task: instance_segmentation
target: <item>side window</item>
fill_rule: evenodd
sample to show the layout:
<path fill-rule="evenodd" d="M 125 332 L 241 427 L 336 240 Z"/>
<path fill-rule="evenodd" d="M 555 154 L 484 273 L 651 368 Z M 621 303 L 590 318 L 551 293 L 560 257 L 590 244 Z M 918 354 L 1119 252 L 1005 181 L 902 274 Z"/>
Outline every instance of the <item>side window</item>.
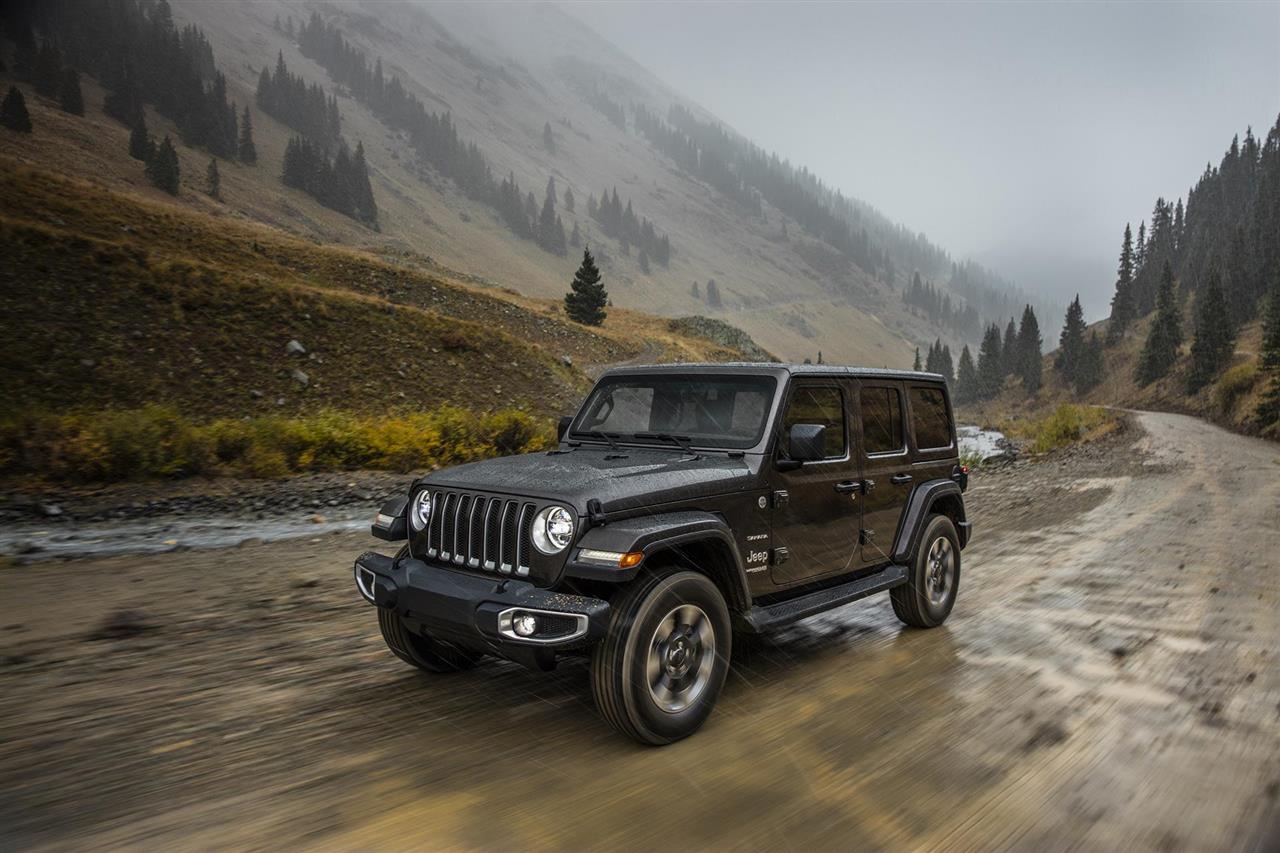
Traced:
<path fill-rule="evenodd" d="M 885 387 L 864 387 L 861 391 L 861 411 L 864 449 L 866 454 L 890 453 L 904 450 L 905 444 L 902 418 L 901 393 L 897 388 Z"/>
<path fill-rule="evenodd" d="M 951 424 L 942 390 L 938 388 L 920 387 L 912 387 L 910 391 L 911 416 L 917 450 L 948 448 L 951 444 Z"/>
<path fill-rule="evenodd" d="M 789 440 L 791 426 L 795 424 L 821 424 L 827 426 L 825 458 L 839 458 L 845 456 L 846 440 L 845 409 L 841 389 L 828 386 L 799 386 L 793 390 L 783 422 L 783 445 Z"/>

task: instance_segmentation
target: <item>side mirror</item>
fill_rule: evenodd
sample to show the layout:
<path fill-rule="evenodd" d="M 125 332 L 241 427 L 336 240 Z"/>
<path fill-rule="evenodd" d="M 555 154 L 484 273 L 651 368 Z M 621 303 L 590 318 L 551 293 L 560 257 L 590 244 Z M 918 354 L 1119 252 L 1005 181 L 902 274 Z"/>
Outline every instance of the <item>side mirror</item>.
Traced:
<path fill-rule="evenodd" d="M 819 424 L 795 424 L 790 428 L 789 439 L 789 459 L 800 463 L 820 460 L 826 457 L 826 443 L 825 438 L 827 426 Z"/>
<path fill-rule="evenodd" d="M 563 441 L 566 434 L 573 420 L 573 416 L 564 416 L 559 419 L 557 427 L 557 441 Z"/>

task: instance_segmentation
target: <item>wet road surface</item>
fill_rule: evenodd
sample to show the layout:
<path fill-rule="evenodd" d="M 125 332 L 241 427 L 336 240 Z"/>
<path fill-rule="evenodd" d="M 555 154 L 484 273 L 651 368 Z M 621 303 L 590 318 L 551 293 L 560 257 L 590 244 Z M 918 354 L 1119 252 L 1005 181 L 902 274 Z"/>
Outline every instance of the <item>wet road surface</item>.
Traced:
<path fill-rule="evenodd" d="M 429 676 L 404 667 L 383 648 L 371 610 L 355 599 L 348 566 L 370 540 L 348 534 L 223 550 L 50 563 L 0 570 L 0 846 L 460 848 L 1038 849 L 1275 850 L 1280 842 L 1280 446 L 1235 436 L 1182 415 L 1140 414 L 1137 428 L 1104 445 L 976 477 L 968 498 L 977 538 L 965 554 L 959 601 L 948 624 L 931 632 L 902 629 L 882 596 L 809 620 L 738 655 L 716 714 L 694 738 L 663 749 L 640 748 L 610 733 L 591 708 L 586 665 L 570 661 L 550 675 L 496 662 L 453 676 Z"/>

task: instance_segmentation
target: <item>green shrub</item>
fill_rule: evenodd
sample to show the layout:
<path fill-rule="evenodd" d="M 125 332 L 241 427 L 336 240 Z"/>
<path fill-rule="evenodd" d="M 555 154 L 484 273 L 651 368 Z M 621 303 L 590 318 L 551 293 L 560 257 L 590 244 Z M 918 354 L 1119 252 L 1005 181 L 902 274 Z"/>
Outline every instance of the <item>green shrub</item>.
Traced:
<path fill-rule="evenodd" d="M 1223 373 L 1213 391 L 1214 402 L 1219 412 L 1225 414 L 1231 411 L 1239 397 L 1252 389 L 1258 377 L 1258 371 L 1255 363 L 1250 362 L 1237 365 L 1227 370 Z"/>
<path fill-rule="evenodd" d="M 0 464 L 5 472 L 33 475 L 59 481 L 93 482 L 212 475 L 276 477 L 293 473 L 366 467 L 402 471 L 451 465 L 492 456 L 531 452 L 553 445 L 551 424 L 514 410 L 484 415 L 446 406 L 432 412 L 377 418 L 363 418 L 337 411 L 302 417 L 269 416 L 240 420 L 222 419 L 199 424 L 162 406 L 148 406 L 143 409 L 70 414 L 28 413 L 0 421 Z"/>
<path fill-rule="evenodd" d="M 1032 445 L 1033 452 L 1042 453 L 1080 441 L 1090 433 L 1115 422 L 1115 417 L 1105 408 L 1065 403 L 1060 405 L 1051 415 L 1030 425 L 1029 432 L 1033 440 Z"/>

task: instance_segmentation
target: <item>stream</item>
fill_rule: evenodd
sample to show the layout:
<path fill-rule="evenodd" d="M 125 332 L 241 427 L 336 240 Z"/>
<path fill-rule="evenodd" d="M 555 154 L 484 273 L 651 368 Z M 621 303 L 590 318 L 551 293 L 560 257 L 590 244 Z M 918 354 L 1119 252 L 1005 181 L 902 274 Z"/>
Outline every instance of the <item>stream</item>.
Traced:
<path fill-rule="evenodd" d="M 228 516 L 197 517 L 171 516 L 132 520 L 80 522 L 63 518 L 7 524 L 0 528 L 0 553 L 24 563 L 48 559 L 155 553 L 193 549 L 213 549 L 233 547 L 248 541 L 266 542 L 293 539 L 310 539 L 367 528 L 377 503 L 352 502 L 338 507 L 326 507 L 323 517 L 302 510 L 264 517 Z M 984 459 L 1004 454 L 1006 440 L 1002 433 L 972 425 L 959 425 L 956 431 L 962 456 L 975 456 Z"/>

